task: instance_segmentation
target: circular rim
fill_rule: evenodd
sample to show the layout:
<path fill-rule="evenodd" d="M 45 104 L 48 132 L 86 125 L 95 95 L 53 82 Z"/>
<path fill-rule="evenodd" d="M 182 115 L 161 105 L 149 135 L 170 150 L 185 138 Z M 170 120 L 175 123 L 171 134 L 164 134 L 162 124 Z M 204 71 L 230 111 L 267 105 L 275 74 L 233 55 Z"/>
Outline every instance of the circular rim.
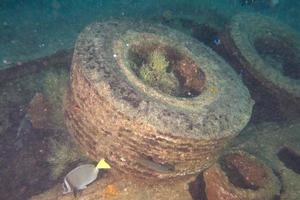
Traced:
<path fill-rule="evenodd" d="M 202 71 L 203 70 L 207 77 L 214 77 L 212 78 L 207 78 L 205 85 L 205 88 L 200 95 L 192 98 L 188 98 L 176 97 L 161 92 L 147 85 L 142 81 L 130 70 L 129 63 L 125 61 L 129 60 L 127 55 L 128 51 L 127 45 L 133 44 L 135 43 L 128 43 L 131 41 L 139 42 L 134 38 L 147 38 L 147 40 L 155 40 L 162 44 L 172 44 L 172 47 L 181 51 L 182 51 L 193 59 L 195 59 L 195 55 L 194 55 L 186 48 L 179 48 L 180 44 L 176 43 L 176 41 L 153 34 L 145 33 L 141 33 L 130 31 L 129 33 L 127 32 L 121 40 L 115 41 L 114 48 L 114 52 L 121 58 L 117 59 L 120 68 L 126 76 L 130 82 L 134 83 L 139 90 L 142 91 L 149 96 L 160 100 L 172 105 L 177 106 L 184 108 L 194 109 L 196 105 L 197 106 L 203 106 L 208 105 L 213 102 L 216 97 L 217 97 L 217 93 L 210 92 L 215 88 L 219 88 L 223 89 L 221 84 L 213 81 L 213 79 L 216 79 L 216 75 L 211 72 L 213 71 L 206 69 L 214 63 L 209 63 L 201 66 Z M 196 59 L 196 62 L 199 63 L 199 59 Z"/>
<path fill-rule="evenodd" d="M 239 199 L 249 198 L 250 199 L 272 199 L 280 193 L 280 182 L 273 172 L 272 169 L 259 160 L 254 156 L 244 151 L 239 150 L 235 150 L 227 153 L 220 158 L 224 160 L 216 163 L 210 168 L 204 172 L 204 178 L 207 186 L 213 186 L 213 188 L 208 187 L 207 190 L 214 190 L 212 195 L 216 194 Z M 258 177 L 249 177 L 255 170 L 259 171 L 254 174 Z M 235 160 L 235 155 L 243 158 Z M 227 171 L 236 171 L 234 175 Z M 211 176 L 215 178 L 212 180 L 207 178 Z M 261 180 L 254 179 L 259 177 Z M 227 156 L 228 160 L 224 162 Z M 228 170 L 223 166 L 227 166 Z M 243 179 L 238 181 L 238 178 Z"/>
<path fill-rule="evenodd" d="M 162 38 L 157 35 L 149 33 L 141 33 L 130 31 L 130 33 L 126 33 L 122 39 L 114 42 L 114 49 L 115 55 L 121 55 L 117 59 L 124 73 L 130 82 L 136 82 L 139 89 L 144 91 L 148 95 L 152 95 L 155 91 L 152 90 L 151 84 L 149 84 L 151 91 L 145 90 L 146 86 L 137 80 L 143 80 L 139 72 L 150 60 L 150 64 L 154 66 L 153 59 L 157 65 L 165 65 L 165 71 L 160 71 L 168 75 L 172 74 L 178 83 L 177 87 L 179 88 L 186 84 L 187 89 L 189 93 L 185 94 L 183 92 L 171 93 L 167 96 L 178 97 L 177 100 L 187 100 L 193 98 L 193 99 L 203 93 L 203 90 L 206 83 L 206 76 L 201 67 L 197 65 L 195 61 L 191 58 L 191 53 L 188 49 L 183 47 L 179 48 L 179 45 L 176 45 L 176 41 L 173 41 L 167 38 Z M 167 93 L 161 89 L 156 87 L 157 92 L 154 96 L 158 95 L 158 93 Z M 190 89 L 194 87 L 194 91 Z M 152 58 L 154 54 L 156 57 Z M 142 82 L 145 83 L 144 79 Z"/>
<path fill-rule="evenodd" d="M 261 56 L 255 46 L 255 40 L 262 37 L 267 37 L 276 38 L 281 41 L 283 40 L 289 44 L 292 48 L 298 52 L 300 52 L 300 34 L 288 26 L 279 22 L 275 20 L 270 17 L 265 16 L 256 14 L 248 14 L 243 13 L 235 16 L 232 20 L 230 26 L 230 35 L 236 47 L 248 65 L 246 66 L 248 71 L 259 80 L 264 82 L 264 83 L 269 89 L 273 89 L 287 92 L 291 96 L 298 98 L 300 98 L 300 79 L 295 79 L 285 75 L 279 70 L 274 67 Z"/>
<path fill-rule="evenodd" d="M 66 125 L 84 151 L 94 160 L 104 157 L 122 171 L 143 177 L 167 178 L 196 173 L 204 170 L 213 164 L 228 141 L 239 132 L 248 123 L 252 110 L 253 102 L 248 91 L 238 76 L 228 64 L 206 46 L 183 34 L 163 26 L 149 24 L 141 22 L 112 21 L 101 23 L 96 23 L 89 26 L 81 33 L 76 43 L 71 71 L 70 95 L 65 100 L 65 113 Z M 184 98 L 173 96 L 146 86 L 131 69 L 128 63 L 128 47 L 135 42 L 147 40 L 166 44 L 183 53 L 196 62 L 196 66 L 208 66 L 201 68 L 210 82 L 215 86 L 215 90 L 206 82 L 204 90 L 201 95 L 191 98 Z M 203 99 L 205 93 L 209 96 Z M 207 77 L 210 72 L 212 76 Z"/>
<path fill-rule="evenodd" d="M 239 77 L 227 63 L 209 48 L 193 39 L 179 32 L 160 25 L 151 25 L 140 22 L 108 22 L 104 23 L 96 23 L 86 28 L 79 37 L 76 44 L 73 63 L 82 63 L 88 61 L 85 68 L 80 69 L 89 82 L 95 82 L 95 90 L 100 94 L 105 95 L 109 102 L 114 102 L 116 109 L 134 119 L 138 119 L 144 121 L 165 132 L 169 133 L 173 136 L 194 139 L 217 139 L 227 137 L 231 137 L 239 133 L 249 121 L 251 115 L 253 103 L 248 90 L 243 84 Z M 204 90 L 199 96 L 192 98 L 178 98 L 148 87 L 132 73 L 127 66 L 126 59 L 128 46 L 125 44 L 130 44 L 134 41 L 151 38 L 163 43 L 167 43 L 185 53 L 195 61 L 201 68 L 204 72 L 206 76 L 206 82 Z M 105 70 L 109 72 L 109 77 L 105 77 L 99 73 L 99 68 L 103 69 L 106 66 Z M 90 60 L 91 56 L 97 54 L 97 58 Z M 88 43 L 88 49 L 81 49 Z M 108 50 L 100 51 L 104 46 Z M 123 84 L 127 87 L 122 87 L 118 84 Z M 75 64 L 71 67 L 77 68 Z"/>

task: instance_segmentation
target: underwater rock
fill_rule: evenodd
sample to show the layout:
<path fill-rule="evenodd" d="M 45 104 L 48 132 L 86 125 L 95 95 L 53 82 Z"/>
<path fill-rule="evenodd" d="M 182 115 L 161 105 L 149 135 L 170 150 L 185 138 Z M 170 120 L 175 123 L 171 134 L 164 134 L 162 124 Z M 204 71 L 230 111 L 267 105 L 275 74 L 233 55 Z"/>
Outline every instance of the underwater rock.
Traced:
<path fill-rule="evenodd" d="M 280 184 L 278 179 L 273 173 L 271 168 L 268 167 L 256 158 L 248 153 L 241 151 L 235 151 L 221 157 L 220 161 L 204 172 L 205 189 L 207 198 L 207 200 L 228 200 L 226 199 L 235 200 L 272 200 L 276 197 L 279 197 L 280 189 Z"/>
<path fill-rule="evenodd" d="M 52 68 L 65 68 L 67 65 L 67 69 L 71 64 L 71 61 L 72 57 L 73 49 L 70 49 L 66 50 L 61 50 L 56 52 L 55 54 L 37 59 L 25 62 L 20 62 L 12 65 L 4 69 L 0 69 L 0 85 L 2 85 L 12 80 L 32 74 L 35 74 L 51 67 Z"/>
<path fill-rule="evenodd" d="M 198 173 L 212 165 L 229 140 L 236 136 L 247 123 L 251 115 L 253 103 L 248 91 L 238 76 L 228 64 L 206 46 L 181 33 L 159 25 L 152 25 L 140 22 L 120 22 L 95 23 L 89 26 L 80 34 L 76 44 L 71 73 L 70 91 L 65 100 L 65 118 L 67 127 L 80 146 L 87 155 L 94 160 L 105 158 L 111 166 L 123 172 L 142 177 L 153 178 L 168 178 Z M 158 63 L 163 63 L 162 67 L 164 76 L 154 76 L 153 82 L 147 83 L 141 75 L 141 68 L 153 62 L 148 59 L 155 50 L 164 56 L 158 56 Z M 172 90 L 163 90 L 167 85 L 171 85 Z M 173 81 L 174 76 L 179 84 L 172 85 Z M 170 77 L 165 81 L 162 77 Z"/>
<path fill-rule="evenodd" d="M 281 112 L 288 118 L 294 118 L 299 116 L 300 110 L 300 33 L 297 32 L 290 27 L 275 20 L 269 17 L 255 14 L 239 14 L 234 17 L 229 25 L 223 40 L 230 62 L 238 71 L 242 71 L 251 77 L 258 84 L 264 88 L 276 98 L 280 107 Z"/>

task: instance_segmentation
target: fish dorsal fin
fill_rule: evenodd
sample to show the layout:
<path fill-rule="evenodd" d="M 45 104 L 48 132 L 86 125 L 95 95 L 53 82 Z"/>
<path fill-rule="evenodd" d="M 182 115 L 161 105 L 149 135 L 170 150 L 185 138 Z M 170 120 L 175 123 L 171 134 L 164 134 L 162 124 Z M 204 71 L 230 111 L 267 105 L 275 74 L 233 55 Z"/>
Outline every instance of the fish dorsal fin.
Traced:
<path fill-rule="evenodd" d="M 103 159 L 101 159 L 98 163 L 96 167 L 98 169 L 109 169 L 112 167 Z"/>

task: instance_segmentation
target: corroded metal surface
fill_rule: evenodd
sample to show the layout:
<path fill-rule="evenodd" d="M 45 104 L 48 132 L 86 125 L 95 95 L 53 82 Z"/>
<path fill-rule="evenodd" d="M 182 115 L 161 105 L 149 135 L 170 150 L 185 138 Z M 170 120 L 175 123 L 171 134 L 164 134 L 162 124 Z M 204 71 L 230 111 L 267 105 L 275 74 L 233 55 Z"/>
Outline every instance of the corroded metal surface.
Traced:
<path fill-rule="evenodd" d="M 241 134 L 240 136 L 235 139 L 233 146 L 234 148 L 250 152 L 254 154 L 270 166 L 280 179 L 282 187 L 280 198 L 282 200 L 298 200 L 300 195 L 300 185 L 298 184 L 300 181 L 300 167 L 299 163 L 300 147 L 300 123 L 299 120 L 286 123 L 262 123 L 259 125 L 247 127 Z"/>
<path fill-rule="evenodd" d="M 280 186 L 278 178 L 273 174 L 272 169 L 263 164 L 253 156 L 245 152 L 237 151 L 238 152 L 233 152 L 225 156 L 223 162 L 214 164 L 213 166 L 204 172 L 204 176 L 206 195 L 208 200 L 272 200 L 279 197 L 280 190 Z"/>
<path fill-rule="evenodd" d="M 214 163 L 220 152 L 231 138 L 238 134 L 247 123 L 251 115 L 253 103 L 247 90 L 237 75 L 226 63 L 207 47 L 180 33 L 161 26 L 156 26 L 140 23 L 114 22 L 94 24 L 86 28 L 77 41 L 72 65 L 70 91 L 65 103 L 65 118 L 68 129 L 73 134 L 81 148 L 94 160 L 98 160 L 104 157 L 112 166 L 124 172 L 143 177 L 167 178 L 196 173 L 205 169 Z M 205 88 L 199 96 L 191 98 L 182 98 L 170 96 L 143 84 L 129 68 L 128 48 L 140 41 L 154 41 L 168 45 L 193 59 L 205 74 L 206 78 Z"/>
<path fill-rule="evenodd" d="M 299 56 L 300 48 L 300 34 L 298 33 L 290 27 L 269 17 L 258 15 L 244 13 L 238 15 L 233 18 L 230 24 L 227 28 L 227 32 L 222 39 L 223 39 L 223 43 L 227 51 L 227 55 L 231 61 L 232 64 L 239 70 L 244 70 L 244 72 L 248 72 L 259 84 L 266 88 L 271 92 L 285 104 L 290 104 L 291 102 L 299 108 L 300 96 L 300 73 L 299 66 L 300 60 Z M 278 69 L 280 64 L 283 69 Z"/>

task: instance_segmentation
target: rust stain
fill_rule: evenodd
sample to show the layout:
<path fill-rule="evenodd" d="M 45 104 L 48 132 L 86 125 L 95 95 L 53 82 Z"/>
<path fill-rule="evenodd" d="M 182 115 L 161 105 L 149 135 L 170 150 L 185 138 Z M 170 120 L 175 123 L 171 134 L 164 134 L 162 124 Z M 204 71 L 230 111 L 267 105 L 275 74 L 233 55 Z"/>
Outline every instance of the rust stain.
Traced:
<path fill-rule="evenodd" d="M 117 187 L 117 186 L 114 185 L 114 184 L 110 184 L 106 186 L 103 192 L 102 196 L 105 198 L 115 197 L 115 196 L 119 195 L 119 191 Z"/>

